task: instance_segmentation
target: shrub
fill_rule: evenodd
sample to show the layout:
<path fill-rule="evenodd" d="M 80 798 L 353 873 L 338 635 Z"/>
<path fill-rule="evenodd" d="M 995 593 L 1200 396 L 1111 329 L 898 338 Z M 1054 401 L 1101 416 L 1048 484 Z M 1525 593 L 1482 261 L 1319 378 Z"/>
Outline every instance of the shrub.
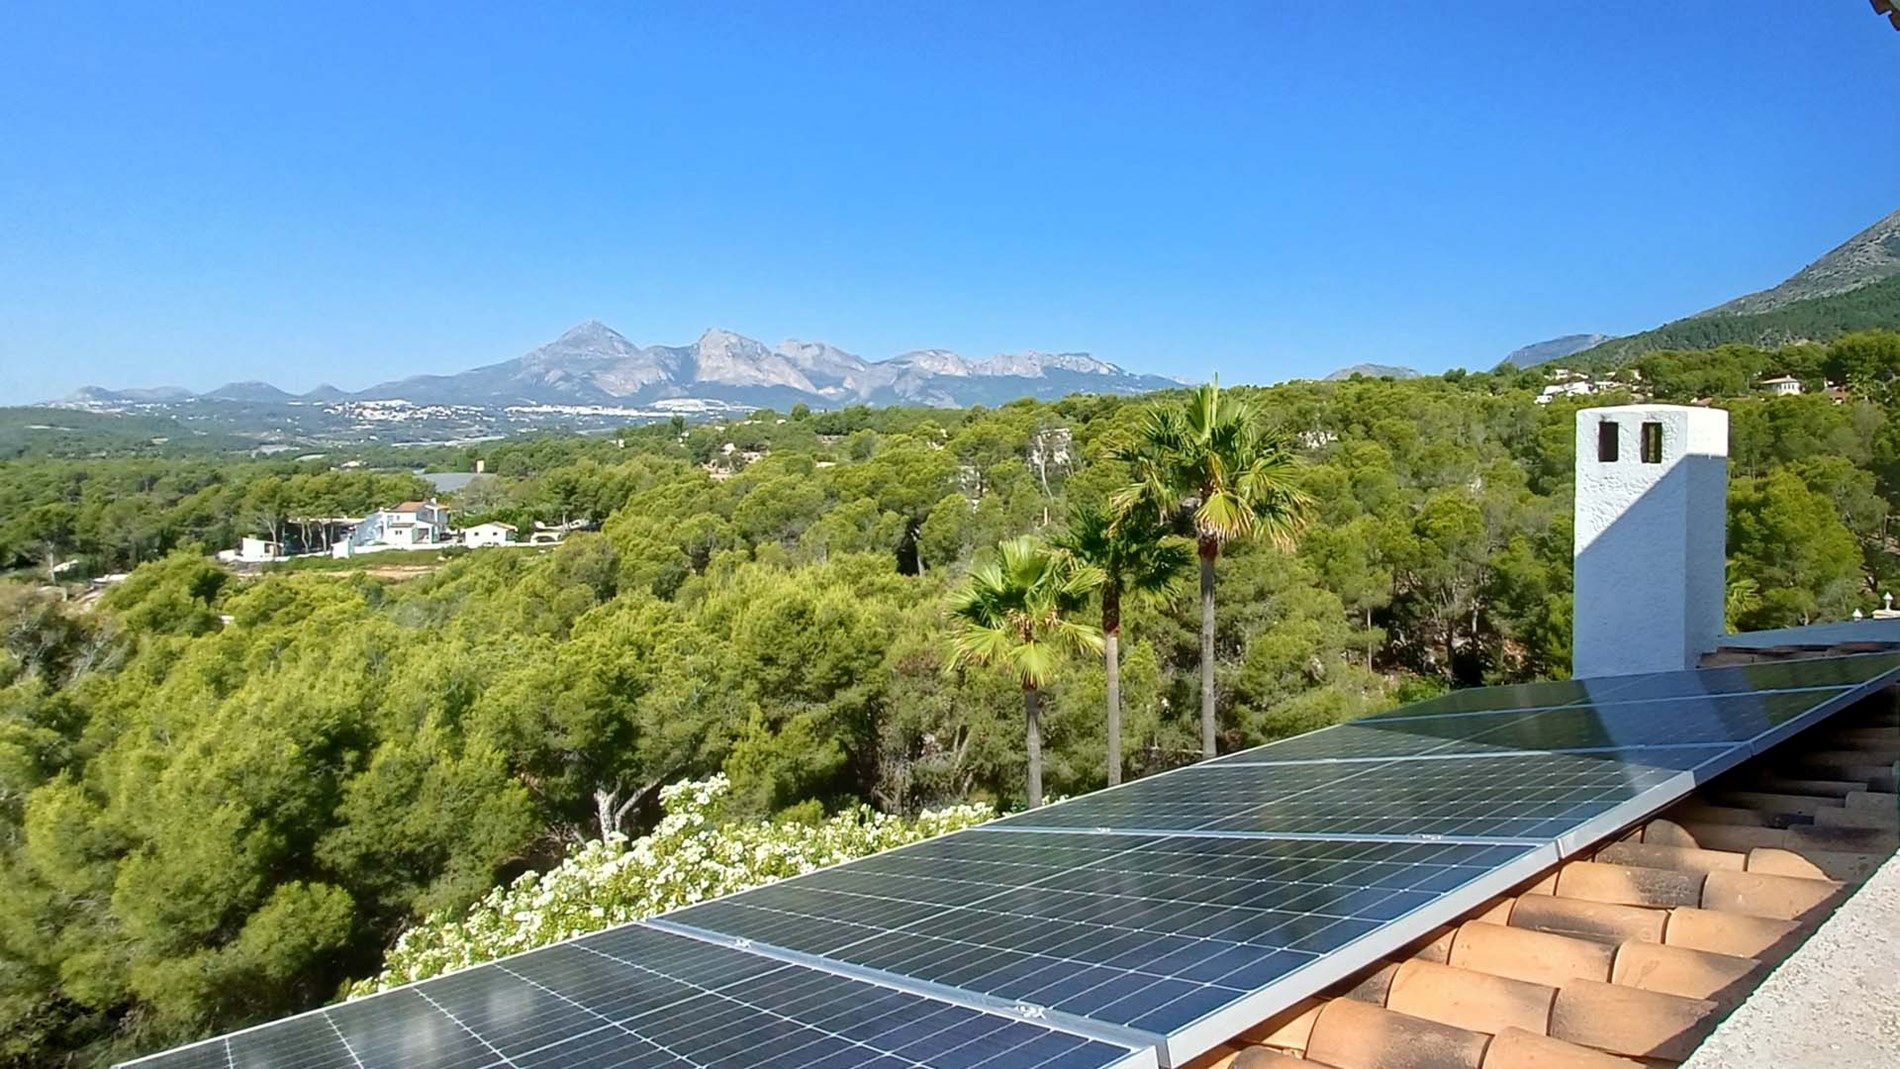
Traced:
<path fill-rule="evenodd" d="M 705 780 L 680 782 L 661 790 L 663 818 L 649 835 L 630 842 L 620 836 L 588 842 L 548 872 L 530 872 L 492 891 L 462 915 L 438 914 L 400 935 L 377 976 L 351 984 L 348 995 L 356 997 L 452 971 L 902 845 L 979 824 L 994 815 L 989 806 L 963 805 L 925 811 L 914 819 L 890 816 L 862 806 L 814 821 L 719 822 L 718 812 L 731 787 L 723 774 Z"/>

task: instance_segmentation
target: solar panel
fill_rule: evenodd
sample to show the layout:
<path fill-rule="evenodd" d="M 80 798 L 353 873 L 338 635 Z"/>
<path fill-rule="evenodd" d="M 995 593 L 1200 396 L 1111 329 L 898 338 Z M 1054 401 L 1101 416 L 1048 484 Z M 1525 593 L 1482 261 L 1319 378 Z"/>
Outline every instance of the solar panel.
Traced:
<path fill-rule="evenodd" d="M 1900 652 L 1465 691 L 1005 818 L 991 824 L 145 1060 L 160 1069 L 256 1066 L 352 1069 L 578 1065 L 640 1069 L 1138 1069 L 1183 1063 L 1288 1004 L 1357 971 L 1883 685 L 1900 678 Z"/>
<path fill-rule="evenodd" d="M 1526 877 L 1557 859 L 1548 845 L 1353 841 L 978 829 L 676 911 L 662 921 L 884 974 L 894 974 L 1145 1033 L 1173 1057 L 1221 1041 L 1267 1012 L 1287 978 L 1320 969 L 1316 987 L 1336 979 L 1346 959 L 1339 953 L 1380 931 L 1421 935 L 1482 900 L 1472 884 L 1503 872 Z"/>
<path fill-rule="evenodd" d="M 1900 651 L 1851 656 L 1792 660 L 1666 672 L 1466 689 L 1358 719 L 1355 724 L 1381 724 L 1418 718 L 1548 709 L 1569 705 L 1805 690 L 1819 687 L 1864 686 L 1900 670 Z"/>
<path fill-rule="evenodd" d="M 1585 751 L 1742 744 L 1851 690 L 1845 687 L 1821 687 L 1812 690 L 1653 699 L 1562 706 L 1553 709 L 1471 712 L 1340 725 L 1216 759 L 1217 765 L 1325 760 L 1334 762 L 1388 758 L 1435 757 L 1462 754 L 1482 756 L 1515 751 Z"/>
<path fill-rule="evenodd" d="M 1900 670 L 1900 651 L 1852 656 L 1765 662 L 1685 671 L 1641 674 L 1606 678 L 1596 682 L 1592 689 L 1597 700 L 1627 701 L 1640 697 L 1653 699 L 1805 689 L 1818 687 L 1863 685 Z"/>
<path fill-rule="evenodd" d="M 1154 1066 L 1154 1052 L 1076 1034 L 1042 1023 L 752 953 L 636 923 L 130 1063 L 152 1069 L 262 1069 L 484 1069 L 490 1067 L 586 1066 L 601 1069 L 715 1069 L 762 1066 L 807 1069 L 1141 1069 Z"/>
<path fill-rule="evenodd" d="M 1563 680 L 1458 690 L 1367 717 L 1363 720 L 1380 720 L 1443 715 L 1448 713 L 1487 712 L 1515 709 L 1531 709 L 1555 707 L 1590 698 L 1587 681 Z"/>
<path fill-rule="evenodd" d="M 1478 841 L 1552 841 L 1574 827 L 1681 784 L 1683 778 L 1724 758 L 1727 747 L 1710 746 L 1571 754 L 1522 752 L 1349 763 L 1313 762 L 1195 766 L 1002 820 L 999 827 L 1070 829 L 1114 828 L 1166 832 L 1380 838 L 1458 837 Z"/>

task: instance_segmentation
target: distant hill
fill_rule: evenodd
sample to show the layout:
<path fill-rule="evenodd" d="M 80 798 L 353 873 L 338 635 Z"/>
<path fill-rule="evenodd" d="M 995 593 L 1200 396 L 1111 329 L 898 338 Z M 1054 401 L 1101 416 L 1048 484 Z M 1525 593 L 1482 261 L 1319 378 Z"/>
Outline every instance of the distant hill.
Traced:
<path fill-rule="evenodd" d="M 138 404 L 162 404 L 188 400 L 195 396 L 191 391 L 182 387 L 168 386 L 145 388 L 110 389 L 87 385 L 63 400 L 80 404 L 110 404 L 115 403 Z"/>
<path fill-rule="evenodd" d="M 349 394 L 326 385 L 299 397 L 264 382 L 233 383 L 199 396 L 195 400 L 277 405 L 294 401 L 401 400 L 416 404 L 488 407 L 532 405 L 615 407 L 666 401 L 705 400 L 748 406 L 789 407 L 800 402 L 823 408 L 859 403 L 961 406 L 1003 403 L 1023 397 L 1054 399 L 1073 393 L 1134 394 L 1179 386 L 1176 380 L 1131 372 L 1082 352 L 1020 352 L 973 359 L 942 349 L 914 350 L 880 361 L 867 360 L 826 343 L 789 340 L 774 347 L 729 331 L 712 329 L 687 346 L 638 345 L 599 321 L 588 321 L 521 357 L 449 375 L 413 376 Z M 65 402 L 82 406 L 183 403 L 195 398 L 187 390 L 139 391 L 87 387 Z"/>
<path fill-rule="evenodd" d="M 1349 379 L 1356 375 L 1360 375 L 1370 378 L 1383 378 L 1408 379 L 1420 377 L 1420 372 L 1409 367 L 1371 363 L 1360 363 L 1336 370 L 1326 376 L 1324 381 L 1340 381 Z"/>
<path fill-rule="evenodd" d="M 1893 212 L 1776 286 L 1644 332 L 1610 340 L 1575 355 L 1579 362 L 1617 362 L 1659 349 L 1697 349 L 1729 344 L 1773 346 L 1803 341 L 1826 341 L 1850 331 L 1880 328 L 1900 330 L 1900 211 Z"/>
<path fill-rule="evenodd" d="M 1539 365 L 1586 350 L 1611 340 L 1611 336 L 1600 334 L 1570 334 L 1531 344 L 1520 348 L 1507 355 L 1501 363 L 1509 363 L 1520 369 Z"/>
<path fill-rule="evenodd" d="M 294 399 L 294 395 L 266 382 L 256 381 L 230 383 L 201 395 L 202 399 L 251 403 L 280 404 Z"/>
<path fill-rule="evenodd" d="M 1619 361 L 1660 349 L 1702 349 L 1727 344 L 1743 344 L 1769 347 L 1801 341 L 1826 341 L 1848 332 L 1875 328 L 1900 330 L 1900 274 L 1846 293 L 1792 302 L 1766 312 L 1738 315 L 1701 315 L 1679 320 L 1653 330 L 1613 340 L 1576 356 L 1579 361 Z"/>
<path fill-rule="evenodd" d="M 191 427 L 170 416 L 144 413 L 99 412 L 35 407 L 0 407 L 0 460 L 28 456 L 90 456 L 102 453 L 150 453 L 192 451 L 214 451 L 247 448 L 255 443 L 219 430 Z"/>

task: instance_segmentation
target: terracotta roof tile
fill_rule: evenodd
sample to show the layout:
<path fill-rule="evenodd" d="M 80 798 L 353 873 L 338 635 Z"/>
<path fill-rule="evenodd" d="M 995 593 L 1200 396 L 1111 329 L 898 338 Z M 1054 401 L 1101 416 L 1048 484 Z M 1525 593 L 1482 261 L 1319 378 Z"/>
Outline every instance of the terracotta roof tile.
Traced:
<path fill-rule="evenodd" d="M 1748 855 L 1744 853 L 1640 842 L 1624 841 L 1610 844 L 1597 853 L 1595 860 L 1619 865 L 1705 874 L 1717 871 L 1741 871 L 1746 869 Z"/>
<path fill-rule="evenodd" d="M 1860 808 L 1841 808 L 1824 810 L 1816 814 L 1815 823 L 1817 827 L 1851 827 L 1881 829 L 1900 829 L 1900 813 Z"/>
<path fill-rule="evenodd" d="M 1661 942 L 1667 915 L 1661 911 L 1629 905 L 1597 902 L 1544 895 L 1525 895 L 1517 898 L 1509 920 L 1512 926 L 1602 940 L 1613 943 L 1628 941 Z"/>
<path fill-rule="evenodd" d="M 1753 958 L 1660 944 L 1626 943 L 1617 949 L 1610 981 L 1615 984 L 1691 998 L 1712 1000 L 1722 1003 L 1737 1001 L 1744 995 L 1763 967 Z"/>
<path fill-rule="evenodd" d="M 1560 869 L 1556 886 L 1557 894 L 1562 897 L 1618 904 L 1667 908 L 1676 906 L 1701 904 L 1705 874 L 1664 868 L 1639 867 L 1590 861 L 1567 863 Z"/>
<path fill-rule="evenodd" d="M 1679 1061 L 1685 1058 L 1715 1025 L 1717 1004 L 1710 1000 L 1693 999 L 1614 984 L 1577 980 L 1560 987 L 1551 1013 L 1550 1036 L 1621 1056 Z"/>
<path fill-rule="evenodd" d="M 1609 980 L 1616 947 L 1599 941 L 1481 922 L 1469 922 L 1458 929 L 1448 962 L 1455 966 L 1508 978 L 1555 986 L 1572 979 Z"/>
<path fill-rule="evenodd" d="M 1724 872 L 1707 875 L 1700 906 L 1705 909 L 1792 921 L 1806 919 L 1831 901 L 1844 885 L 1836 881 L 1748 872 L 1735 873 Z"/>
<path fill-rule="evenodd" d="M 1240 1052 L 1230 1064 L 1231 1069 L 1297 1069 L 1316 1065 L 1301 1058 L 1258 1047 L 1254 1047 Z"/>
<path fill-rule="evenodd" d="M 1539 1033 L 1547 1032 L 1557 987 L 1493 975 L 1482 972 L 1413 959 L 1397 967 L 1385 1005 L 1393 1011 L 1457 1027 L 1494 1034 L 1505 1028 L 1519 1028 Z"/>
<path fill-rule="evenodd" d="M 1497 1034 L 1489 1045 L 1481 1069 L 1629 1069 L 1642 1063 L 1618 1057 L 1565 1041 L 1517 1029 L 1508 1029 Z"/>
<path fill-rule="evenodd" d="M 1858 882 L 1870 877 L 1885 859 L 1885 855 L 1871 852 L 1858 852 L 1807 850 L 1799 853 L 1790 850 L 1773 848 L 1758 848 L 1748 852 L 1746 870 L 1771 874 Z"/>
<path fill-rule="evenodd" d="M 1679 908 L 1669 912 L 1664 944 L 1753 958 L 1770 962 L 1778 961 L 1792 950 L 1801 932 L 1800 926 L 1792 922 L 1695 908 Z"/>
<path fill-rule="evenodd" d="M 1345 999 L 1330 1001 L 1319 1014 L 1306 1053 L 1307 1059 L 1340 1069 L 1479 1069 L 1490 1037 L 1482 1032 L 1464 1029 Z"/>

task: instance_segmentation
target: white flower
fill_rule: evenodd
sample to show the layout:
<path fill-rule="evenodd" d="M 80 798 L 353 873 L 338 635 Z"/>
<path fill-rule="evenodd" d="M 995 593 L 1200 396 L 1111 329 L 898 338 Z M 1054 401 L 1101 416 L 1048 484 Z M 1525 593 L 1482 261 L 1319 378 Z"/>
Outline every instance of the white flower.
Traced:
<path fill-rule="evenodd" d="M 543 873 L 528 872 L 486 894 L 460 918 L 440 913 L 397 937 L 380 975 L 350 985 L 352 998 L 658 913 L 984 822 L 995 814 L 983 805 L 957 805 L 923 812 L 913 821 L 860 807 L 839 813 L 816 825 L 757 822 L 714 824 L 713 811 L 731 789 L 723 773 L 704 780 L 677 782 L 660 790 L 663 817 L 649 835 L 631 841 L 619 834 L 581 844 L 559 865 Z"/>

